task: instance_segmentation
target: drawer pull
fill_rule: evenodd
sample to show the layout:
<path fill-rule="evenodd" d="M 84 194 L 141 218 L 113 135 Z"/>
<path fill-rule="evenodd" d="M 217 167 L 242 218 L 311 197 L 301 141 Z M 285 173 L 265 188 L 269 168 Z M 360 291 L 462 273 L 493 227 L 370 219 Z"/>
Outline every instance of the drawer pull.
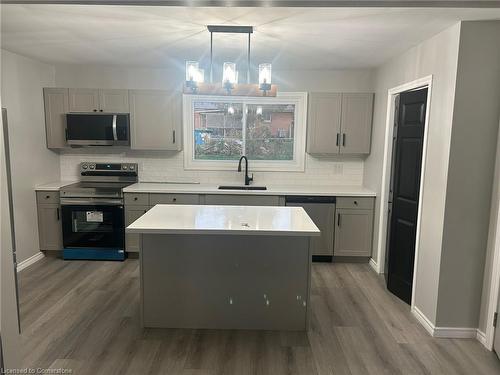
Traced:
<path fill-rule="evenodd" d="M 138 197 L 134 197 L 134 201 L 137 201 L 138 199 Z"/>
<path fill-rule="evenodd" d="M 339 228 L 340 226 L 341 220 L 341 216 L 339 212 L 337 215 L 337 224 Z"/>
<path fill-rule="evenodd" d="M 355 203 L 353 204 L 358 205 L 358 202 L 356 201 L 353 202 Z"/>
<path fill-rule="evenodd" d="M 174 198 L 172 200 L 173 202 L 177 202 L 175 201 L 178 199 Z"/>
<path fill-rule="evenodd" d="M 49 199 L 50 197 L 48 194 L 45 198 L 45 199 Z"/>

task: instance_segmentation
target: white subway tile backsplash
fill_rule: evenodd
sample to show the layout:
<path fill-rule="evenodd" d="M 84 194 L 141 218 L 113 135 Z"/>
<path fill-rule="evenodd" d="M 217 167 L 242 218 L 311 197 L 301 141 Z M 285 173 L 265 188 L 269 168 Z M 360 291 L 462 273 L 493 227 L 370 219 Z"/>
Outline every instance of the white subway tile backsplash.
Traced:
<path fill-rule="evenodd" d="M 79 151 L 69 151 L 61 154 L 60 162 L 61 174 L 61 180 L 69 180 L 78 179 L 78 168 L 80 162 L 85 161 L 132 162 L 138 163 L 139 169 L 139 180 L 145 182 L 194 182 L 219 184 L 224 183 L 231 183 L 238 184 L 242 182 L 242 175 L 236 172 L 237 163 L 235 161 L 235 171 L 200 171 L 184 170 L 182 152 L 174 153 L 130 152 L 107 154 L 101 152 L 87 153 Z M 255 184 L 311 185 L 347 185 L 362 186 L 364 159 L 351 158 L 343 160 L 336 158 L 316 158 L 306 154 L 305 172 L 254 172 Z"/>

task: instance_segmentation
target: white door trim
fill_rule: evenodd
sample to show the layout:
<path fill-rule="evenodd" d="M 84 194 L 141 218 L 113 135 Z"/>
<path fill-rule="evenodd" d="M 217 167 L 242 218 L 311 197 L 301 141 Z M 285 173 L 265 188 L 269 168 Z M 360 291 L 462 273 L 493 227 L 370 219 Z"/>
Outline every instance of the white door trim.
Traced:
<path fill-rule="evenodd" d="M 493 250 L 492 269 L 490 283 L 490 291 L 488 301 L 485 338 L 485 347 L 490 350 L 492 350 L 494 341 L 495 329 L 493 326 L 494 315 L 497 309 L 500 289 L 500 185 L 498 180 L 500 177 L 500 148 L 497 147 L 493 189 L 492 204 L 497 200 L 496 212 L 495 214 L 497 222 L 496 223 L 496 228 L 493 228 L 494 233 L 490 234 L 494 245 Z M 497 145 L 500 145 L 500 134 L 499 132 L 498 139 Z"/>
<path fill-rule="evenodd" d="M 420 198 L 422 197 L 424 182 L 429 122 L 431 106 L 432 85 L 433 77 L 434 76 L 431 75 L 406 83 L 388 90 L 386 124 L 386 129 L 382 175 L 379 216 L 378 252 L 377 262 L 380 274 L 384 272 L 385 265 L 387 226 L 388 206 L 392 153 L 392 143 L 394 123 L 395 101 L 396 95 L 406 91 L 428 87 L 426 114 L 423 141 L 422 160 L 420 184 Z M 416 281 L 420 236 L 422 199 L 419 199 L 416 233 L 415 256 L 411 307 L 414 307 L 414 299 L 416 288 Z"/>

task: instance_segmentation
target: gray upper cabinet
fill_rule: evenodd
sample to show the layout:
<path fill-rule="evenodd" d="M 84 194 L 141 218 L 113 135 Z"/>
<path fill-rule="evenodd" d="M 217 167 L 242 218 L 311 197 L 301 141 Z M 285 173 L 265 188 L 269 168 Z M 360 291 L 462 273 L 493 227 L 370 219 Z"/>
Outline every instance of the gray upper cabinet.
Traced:
<path fill-rule="evenodd" d="M 100 106 L 99 110 L 103 112 L 114 113 L 129 113 L 130 110 L 129 105 L 129 97 L 128 90 L 124 89 L 99 89 L 99 102 Z"/>
<path fill-rule="evenodd" d="M 308 124 L 307 147 L 307 152 L 313 154 L 334 154 L 339 153 L 339 143 L 341 119 L 341 113 L 342 95 L 339 93 L 310 93 L 309 97 L 308 112 Z"/>
<path fill-rule="evenodd" d="M 181 150 L 181 116 L 182 98 L 181 93 L 157 90 L 129 90 L 129 96 L 131 123 L 131 149 L 154 150 Z"/>
<path fill-rule="evenodd" d="M 341 125 L 342 137 L 340 151 L 341 154 L 370 154 L 373 102 L 373 94 L 369 93 L 347 93 L 342 95 Z"/>
<path fill-rule="evenodd" d="M 120 113 L 129 113 L 129 101 L 128 90 L 116 89 L 95 89 L 73 88 L 69 90 L 69 112 L 97 112 Z"/>
<path fill-rule="evenodd" d="M 67 147 L 65 134 L 66 124 L 66 116 L 65 116 L 69 109 L 68 94 L 68 88 L 43 88 L 44 100 L 45 115 L 46 139 L 47 148 L 52 149 L 61 149 Z"/>
<path fill-rule="evenodd" d="M 69 91 L 69 112 L 97 112 L 99 109 L 99 89 L 94 89 L 70 88 Z"/>
<path fill-rule="evenodd" d="M 309 93 L 308 118 L 307 152 L 311 154 L 366 154 L 370 152 L 373 104 L 373 93 Z"/>

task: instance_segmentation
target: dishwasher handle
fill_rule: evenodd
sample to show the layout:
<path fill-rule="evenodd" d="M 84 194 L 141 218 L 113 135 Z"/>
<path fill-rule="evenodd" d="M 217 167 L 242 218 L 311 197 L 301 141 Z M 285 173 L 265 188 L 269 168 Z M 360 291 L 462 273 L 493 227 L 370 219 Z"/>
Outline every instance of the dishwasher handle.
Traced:
<path fill-rule="evenodd" d="M 289 203 L 312 203 L 310 204 L 319 203 L 336 203 L 336 197 L 332 196 L 286 196 L 285 199 L 285 205 Z"/>

